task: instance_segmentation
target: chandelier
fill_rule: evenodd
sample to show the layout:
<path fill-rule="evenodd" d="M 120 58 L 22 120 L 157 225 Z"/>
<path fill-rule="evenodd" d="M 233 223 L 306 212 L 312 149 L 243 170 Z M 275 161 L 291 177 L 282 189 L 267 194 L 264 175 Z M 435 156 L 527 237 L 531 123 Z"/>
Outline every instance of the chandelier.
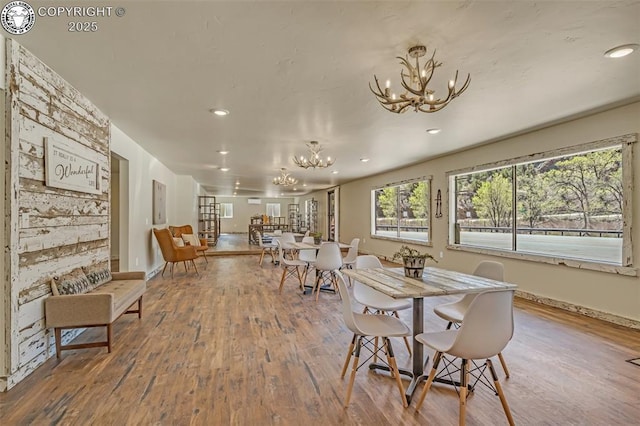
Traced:
<path fill-rule="evenodd" d="M 273 179 L 273 184 L 275 185 L 288 186 L 296 185 L 298 182 L 298 180 L 294 178 L 288 173 L 287 173 L 285 168 L 281 168 L 281 175 Z"/>
<path fill-rule="evenodd" d="M 440 110 L 465 91 L 471 79 L 469 74 L 460 89 L 456 90 L 458 75 L 457 70 L 453 80 L 448 81 L 448 95 L 444 98 L 436 98 L 434 90 L 427 87 L 436 68 L 443 64 L 435 60 L 435 50 L 429 60 L 421 67 L 418 59 L 425 56 L 427 50 L 425 46 L 418 45 L 410 48 L 405 58 L 397 57 L 405 68 L 401 70 L 401 86 L 405 89 L 404 93 L 398 96 L 390 90 L 390 80 L 386 81 L 385 90 L 381 89 L 378 79 L 374 74 L 376 90 L 369 84 L 370 89 L 384 108 L 389 111 L 396 113 L 404 113 L 408 108 L 412 108 L 417 112 L 433 113 Z M 409 56 L 415 59 L 415 67 L 409 61 Z"/>
<path fill-rule="evenodd" d="M 301 156 L 300 157 L 294 156 L 293 160 L 296 165 L 305 169 L 312 168 L 325 168 L 331 166 L 335 161 L 335 159 L 331 159 L 331 157 L 327 157 L 324 161 L 320 155 L 322 149 L 317 141 L 311 141 L 306 144 L 309 149 L 308 158 Z"/>

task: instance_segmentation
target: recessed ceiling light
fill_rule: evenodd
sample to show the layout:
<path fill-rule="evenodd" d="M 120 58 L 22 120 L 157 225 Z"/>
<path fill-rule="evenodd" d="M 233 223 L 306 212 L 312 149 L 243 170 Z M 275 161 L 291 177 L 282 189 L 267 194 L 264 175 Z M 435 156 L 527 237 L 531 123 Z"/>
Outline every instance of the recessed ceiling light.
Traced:
<path fill-rule="evenodd" d="M 214 114 L 218 116 L 225 116 L 229 114 L 229 111 L 224 109 L 211 109 L 210 111 Z"/>
<path fill-rule="evenodd" d="M 235 185 L 240 185 L 240 183 L 241 182 L 237 181 L 236 180 Z"/>
<path fill-rule="evenodd" d="M 226 172 L 230 170 L 230 169 L 225 167 L 221 167 L 220 170 L 224 172 Z"/>
<path fill-rule="evenodd" d="M 430 128 L 432 129 L 427 129 L 426 132 L 430 134 L 437 134 L 442 130 L 438 128 Z"/>
<path fill-rule="evenodd" d="M 296 189 L 294 186 L 293 191 L 297 191 L 297 187 Z"/>
<path fill-rule="evenodd" d="M 226 150 L 218 150 L 217 152 L 222 155 L 226 155 L 230 152 Z"/>
<path fill-rule="evenodd" d="M 368 158 L 360 158 L 360 161 L 365 163 L 371 160 Z"/>
<path fill-rule="evenodd" d="M 628 55 L 632 53 L 640 47 L 640 45 L 636 44 L 627 44 L 625 45 L 617 46 L 605 52 L 604 56 L 608 58 L 620 58 Z"/>
<path fill-rule="evenodd" d="M 330 173 L 334 174 L 338 174 L 340 172 L 336 170 L 335 170 Z"/>
<path fill-rule="evenodd" d="M 307 186 L 307 185 L 306 183 L 301 186 L 305 187 Z"/>

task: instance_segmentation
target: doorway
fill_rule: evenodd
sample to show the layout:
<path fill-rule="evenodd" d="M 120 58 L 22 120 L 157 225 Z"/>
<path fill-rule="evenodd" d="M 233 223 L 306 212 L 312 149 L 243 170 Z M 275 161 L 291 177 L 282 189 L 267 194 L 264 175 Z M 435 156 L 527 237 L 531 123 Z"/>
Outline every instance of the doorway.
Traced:
<path fill-rule="evenodd" d="M 327 241 L 339 241 L 339 204 L 338 200 L 339 194 L 339 188 L 335 188 L 327 191 Z"/>
<path fill-rule="evenodd" d="M 110 201 L 110 250 L 111 272 L 129 271 L 129 248 L 128 233 L 129 222 L 128 218 L 129 204 L 129 161 L 112 152 L 111 157 Z"/>

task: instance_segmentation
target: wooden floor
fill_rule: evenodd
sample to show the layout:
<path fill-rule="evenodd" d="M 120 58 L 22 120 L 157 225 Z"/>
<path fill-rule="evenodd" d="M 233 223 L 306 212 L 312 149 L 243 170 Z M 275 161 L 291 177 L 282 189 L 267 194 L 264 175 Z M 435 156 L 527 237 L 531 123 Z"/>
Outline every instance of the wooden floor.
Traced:
<path fill-rule="evenodd" d="M 51 358 L 32 375 L 0 398 L 0 425 L 53 424 L 90 425 L 301 425 L 384 425 L 457 425 L 458 397 L 447 385 L 435 384 L 419 414 L 414 412 L 415 402 L 403 410 L 392 379 L 363 368 L 358 373 L 349 409 L 341 408 L 347 381 L 339 379 L 341 367 L 351 336 L 343 323 L 338 296 L 322 293 L 319 303 L 300 293 L 295 283 L 288 282 L 282 295 L 277 292 L 280 270 L 268 261 L 260 269 L 257 256 L 213 256 L 207 265 L 199 259 L 200 277 L 178 270 L 174 279 L 157 277 L 148 282 L 143 319 L 128 315 L 115 322 L 113 353 L 100 348 L 64 352 L 61 362 Z M 640 367 L 624 361 L 640 356 L 640 332 L 517 300 L 514 338 L 503 352 L 512 374 L 506 381 L 498 364 L 498 370 L 517 425 L 628 425 L 640 423 Z M 469 425 L 507 424 L 497 397 L 485 388 L 477 388 L 468 401 L 467 421 Z M 431 313 L 431 307 L 448 299 L 426 298 L 426 330 L 443 329 L 444 323 Z M 402 341 L 394 341 L 400 367 L 409 367 L 409 360 Z M 76 340 L 85 341 L 101 333 L 91 329 Z M 410 324 L 410 312 L 404 312 L 401 317 Z"/>

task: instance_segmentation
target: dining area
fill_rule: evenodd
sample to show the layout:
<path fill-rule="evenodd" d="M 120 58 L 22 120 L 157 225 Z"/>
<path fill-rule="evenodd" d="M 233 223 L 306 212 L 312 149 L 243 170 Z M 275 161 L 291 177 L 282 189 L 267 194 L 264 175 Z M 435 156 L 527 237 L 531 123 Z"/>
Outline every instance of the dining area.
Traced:
<path fill-rule="evenodd" d="M 372 312 L 384 306 L 360 290 L 372 288 L 352 277 L 349 288 L 348 268 L 341 270 L 347 292 L 341 295 L 322 292 L 319 301 L 299 289 L 296 277 L 288 278 L 282 293 L 278 292 L 283 269 L 266 260 L 260 268 L 258 253 L 247 255 L 212 256 L 200 275 L 179 273 L 172 279 L 158 275 L 149 282 L 145 300 L 146 322 L 138 324 L 124 316 L 113 331 L 119 343 L 110 355 L 97 356 L 91 349 L 68 354 L 60 363 L 48 362 L 0 403 L 5 424 L 50 423 L 69 405 L 94 407 L 76 413 L 74 420 L 86 424 L 185 424 L 323 424 L 372 425 L 395 424 L 412 425 L 427 424 L 450 425 L 460 422 L 460 399 L 453 385 L 434 381 L 420 409 L 415 410 L 434 361 L 435 349 L 422 343 L 423 362 L 418 364 L 420 348 L 414 339 L 414 298 L 391 298 L 409 343 L 410 352 L 401 336 L 389 336 L 404 395 L 409 389 L 414 371 L 423 373 L 405 409 L 395 377 L 380 368 L 370 369 L 369 364 L 381 364 L 386 355 L 382 351 L 376 361 L 362 349 L 347 409 L 344 405 L 356 354 L 341 377 L 354 332 L 345 324 L 344 297 L 347 293 L 352 313 L 361 314 L 365 307 L 355 299 L 368 303 Z M 491 357 L 515 424 L 632 424 L 637 418 L 637 383 L 628 380 L 639 367 L 623 361 L 634 354 L 634 330 L 608 328 L 597 321 L 577 320 L 575 315 L 545 307 L 516 297 L 513 302 L 514 335 L 502 352 L 511 376 L 507 378 L 496 357 Z M 478 385 L 467 399 L 465 418 L 468 425 L 508 424 L 499 396 Z M 446 294 L 434 284 L 424 283 L 426 288 L 443 296 L 422 296 L 423 333 L 445 332 L 449 321 L 435 313 L 435 309 L 464 298 L 463 293 Z M 399 264 L 380 259 L 384 269 L 354 266 L 363 281 L 389 283 L 387 273 L 406 286 Z M 72 368 L 104 372 L 100 379 L 82 374 L 68 373 Z M 78 340 L 94 340 L 100 330 L 88 330 Z M 607 366 L 607 374 L 595 374 L 599 366 Z M 73 392 L 85 386 L 90 392 Z M 502 280 L 509 283 L 509 269 Z M 469 265 L 469 277 L 477 265 Z"/>

